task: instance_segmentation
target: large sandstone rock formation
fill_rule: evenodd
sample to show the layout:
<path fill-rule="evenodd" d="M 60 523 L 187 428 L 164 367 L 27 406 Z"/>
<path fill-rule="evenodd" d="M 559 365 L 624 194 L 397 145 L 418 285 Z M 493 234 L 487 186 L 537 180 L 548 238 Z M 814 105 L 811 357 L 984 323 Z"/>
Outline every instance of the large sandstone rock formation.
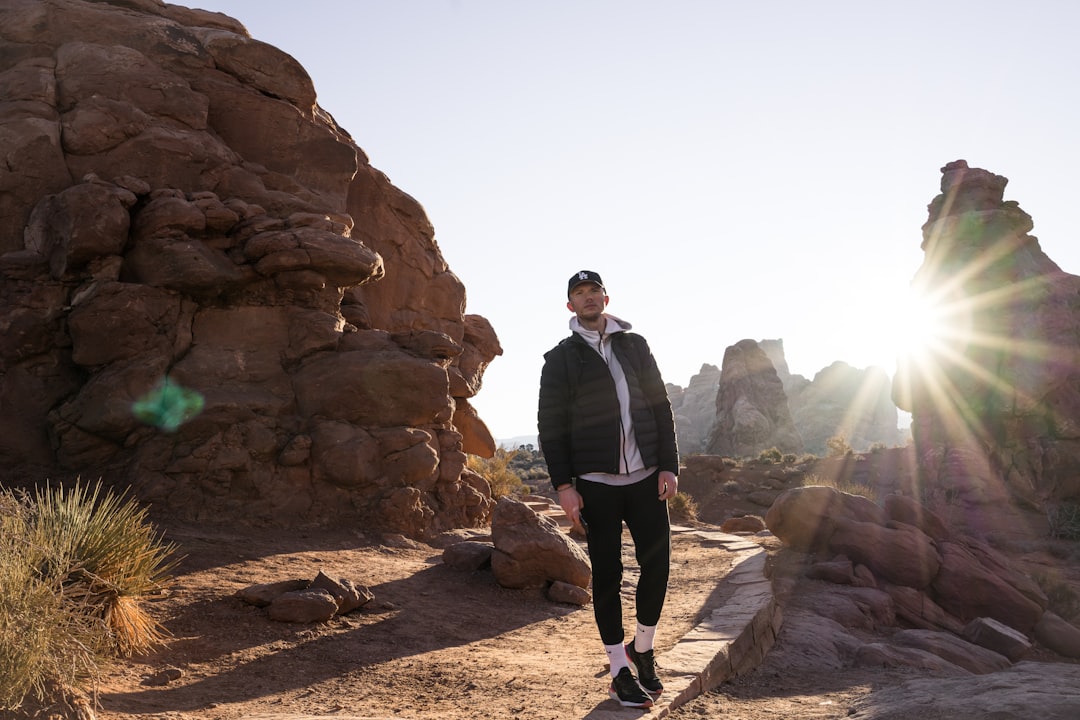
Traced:
<path fill-rule="evenodd" d="M 932 345 L 901 363 L 894 392 L 896 404 L 912 413 L 912 434 L 925 484 L 944 487 L 967 504 L 986 507 L 1012 496 L 1047 506 L 1080 499 L 1080 278 L 1062 271 L 1042 250 L 1031 232 L 1034 221 L 1013 201 L 1002 200 L 1007 178 L 973 167 L 961 160 L 944 166 L 940 194 L 929 204 L 929 217 L 923 228 L 924 261 L 912 283 L 917 291 L 936 301 L 949 327 Z"/>
<path fill-rule="evenodd" d="M 466 290 L 444 260 L 422 207 L 373 167 L 346 131 L 319 105 L 308 73 L 288 54 L 251 38 L 240 23 L 223 15 L 152 1 L 8 0 L 0 5 L 0 320 L 0 457 L 7 482 L 98 476 L 132 489 L 157 510 L 185 519 L 310 522 L 361 517 L 412 535 L 485 522 L 493 506 L 485 481 L 465 469 L 466 452 L 491 455 L 495 442 L 467 400 L 480 390 L 484 369 L 501 350 L 492 327 L 482 317 L 465 314 Z M 202 413 L 155 426 L 142 422 L 132 406 L 166 381 L 201 397 Z"/>
<path fill-rule="evenodd" d="M 707 448 L 707 453 L 734 457 L 755 456 L 763 449 L 775 447 L 785 453 L 801 453 L 804 447 L 803 442 L 792 421 L 784 389 L 773 364 L 755 341 L 747 339 L 740 341 L 725 351 L 716 403 L 716 421 Z"/>

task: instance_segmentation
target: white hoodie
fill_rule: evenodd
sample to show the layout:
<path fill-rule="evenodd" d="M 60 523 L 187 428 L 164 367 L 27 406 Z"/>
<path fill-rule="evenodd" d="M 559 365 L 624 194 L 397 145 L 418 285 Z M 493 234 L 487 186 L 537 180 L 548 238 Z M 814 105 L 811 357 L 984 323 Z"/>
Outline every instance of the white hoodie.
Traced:
<path fill-rule="evenodd" d="M 647 477 L 655 471 L 656 467 L 645 467 L 632 428 L 629 389 L 624 372 L 611 346 L 611 340 L 614 333 L 631 330 L 631 324 L 615 316 L 605 313 L 606 326 L 603 332 L 593 331 L 582 326 L 576 316 L 571 317 L 569 325 L 571 330 L 584 338 L 589 346 L 600 354 L 606 363 L 614 381 L 620 409 L 620 430 L 622 438 L 619 474 L 597 473 L 587 473 L 580 476 L 585 479 L 610 485 L 629 485 Z"/>

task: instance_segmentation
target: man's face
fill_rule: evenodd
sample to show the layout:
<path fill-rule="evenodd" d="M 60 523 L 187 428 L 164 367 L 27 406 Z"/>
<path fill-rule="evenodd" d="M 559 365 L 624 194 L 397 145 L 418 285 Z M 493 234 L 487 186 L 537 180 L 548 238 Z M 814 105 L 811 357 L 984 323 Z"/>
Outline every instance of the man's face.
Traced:
<path fill-rule="evenodd" d="M 585 282 L 574 287 L 570 292 L 567 307 L 578 316 L 581 321 L 595 321 L 601 316 L 609 300 L 603 289 L 595 283 Z"/>

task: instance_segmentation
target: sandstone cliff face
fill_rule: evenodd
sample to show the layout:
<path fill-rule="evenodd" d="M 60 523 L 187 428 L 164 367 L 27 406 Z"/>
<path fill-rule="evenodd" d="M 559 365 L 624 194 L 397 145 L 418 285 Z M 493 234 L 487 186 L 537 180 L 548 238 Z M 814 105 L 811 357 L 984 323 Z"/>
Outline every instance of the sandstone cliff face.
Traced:
<path fill-rule="evenodd" d="M 942 168 L 941 193 L 930 203 L 928 221 L 923 227 L 924 261 L 913 281 L 914 288 L 938 302 L 949 328 L 927 349 L 902 362 L 893 393 L 898 406 L 912 412 L 912 434 L 925 482 L 942 484 L 967 502 L 988 503 L 1015 494 L 1030 501 L 1051 503 L 1080 497 L 1080 278 L 1064 272 L 1044 254 L 1031 232 L 1034 221 L 1013 201 L 1002 200 L 1007 179 L 958 160 Z"/>
<path fill-rule="evenodd" d="M 484 369 L 502 350 L 487 320 L 465 313 L 465 289 L 445 263 L 422 207 L 369 165 L 363 152 L 319 105 L 308 73 L 289 55 L 251 38 L 241 24 L 227 16 L 151 1 L 9 0 L 0 5 L 0 281 L 0 456 L 9 482 L 96 476 L 131 488 L 158 511 L 189 519 L 267 522 L 317 522 L 336 517 L 367 518 L 411 535 L 486 521 L 492 506 L 486 482 L 464 469 L 467 452 L 491 455 L 495 442 L 467 401 L 480 390 Z M 202 411 L 177 428 L 147 425 L 132 406 L 166 380 L 201 397 Z"/>
<path fill-rule="evenodd" d="M 756 456 L 761 450 L 775 447 L 784 453 L 803 453 L 804 444 L 793 423 L 783 386 L 772 363 L 756 341 L 743 339 L 725 351 L 716 401 L 716 420 L 707 449 L 707 453 L 735 457 Z"/>
<path fill-rule="evenodd" d="M 715 423 L 716 415 L 716 400 L 721 373 L 719 368 L 710 364 L 703 364 L 698 373 L 693 376 L 685 389 L 668 383 L 668 395 L 675 418 L 678 444 L 682 455 L 701 453 L 705 451 Z"/>

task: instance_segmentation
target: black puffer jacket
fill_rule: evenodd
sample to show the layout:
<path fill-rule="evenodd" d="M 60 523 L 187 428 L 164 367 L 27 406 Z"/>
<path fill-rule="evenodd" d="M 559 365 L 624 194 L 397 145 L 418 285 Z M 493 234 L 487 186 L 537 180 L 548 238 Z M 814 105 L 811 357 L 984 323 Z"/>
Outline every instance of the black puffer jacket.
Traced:
<path fill-rule="evenodd" d="M 604 359 L 575 332 L 546 354 L 541 376 L 538 413 L 539 442 L 554 488 L 569 483 L 574 478 L 589 472 L 619 473 L 622 448 L 619 405 L 614 381 Z M 679 461 L 672 411 L 661 375 L 645 339 L 635 333 L 619 332 L 611 335 L 612 348 L 626 377 L 630 395 L 634 435 L 645 465 L 677 473 Z"/>

